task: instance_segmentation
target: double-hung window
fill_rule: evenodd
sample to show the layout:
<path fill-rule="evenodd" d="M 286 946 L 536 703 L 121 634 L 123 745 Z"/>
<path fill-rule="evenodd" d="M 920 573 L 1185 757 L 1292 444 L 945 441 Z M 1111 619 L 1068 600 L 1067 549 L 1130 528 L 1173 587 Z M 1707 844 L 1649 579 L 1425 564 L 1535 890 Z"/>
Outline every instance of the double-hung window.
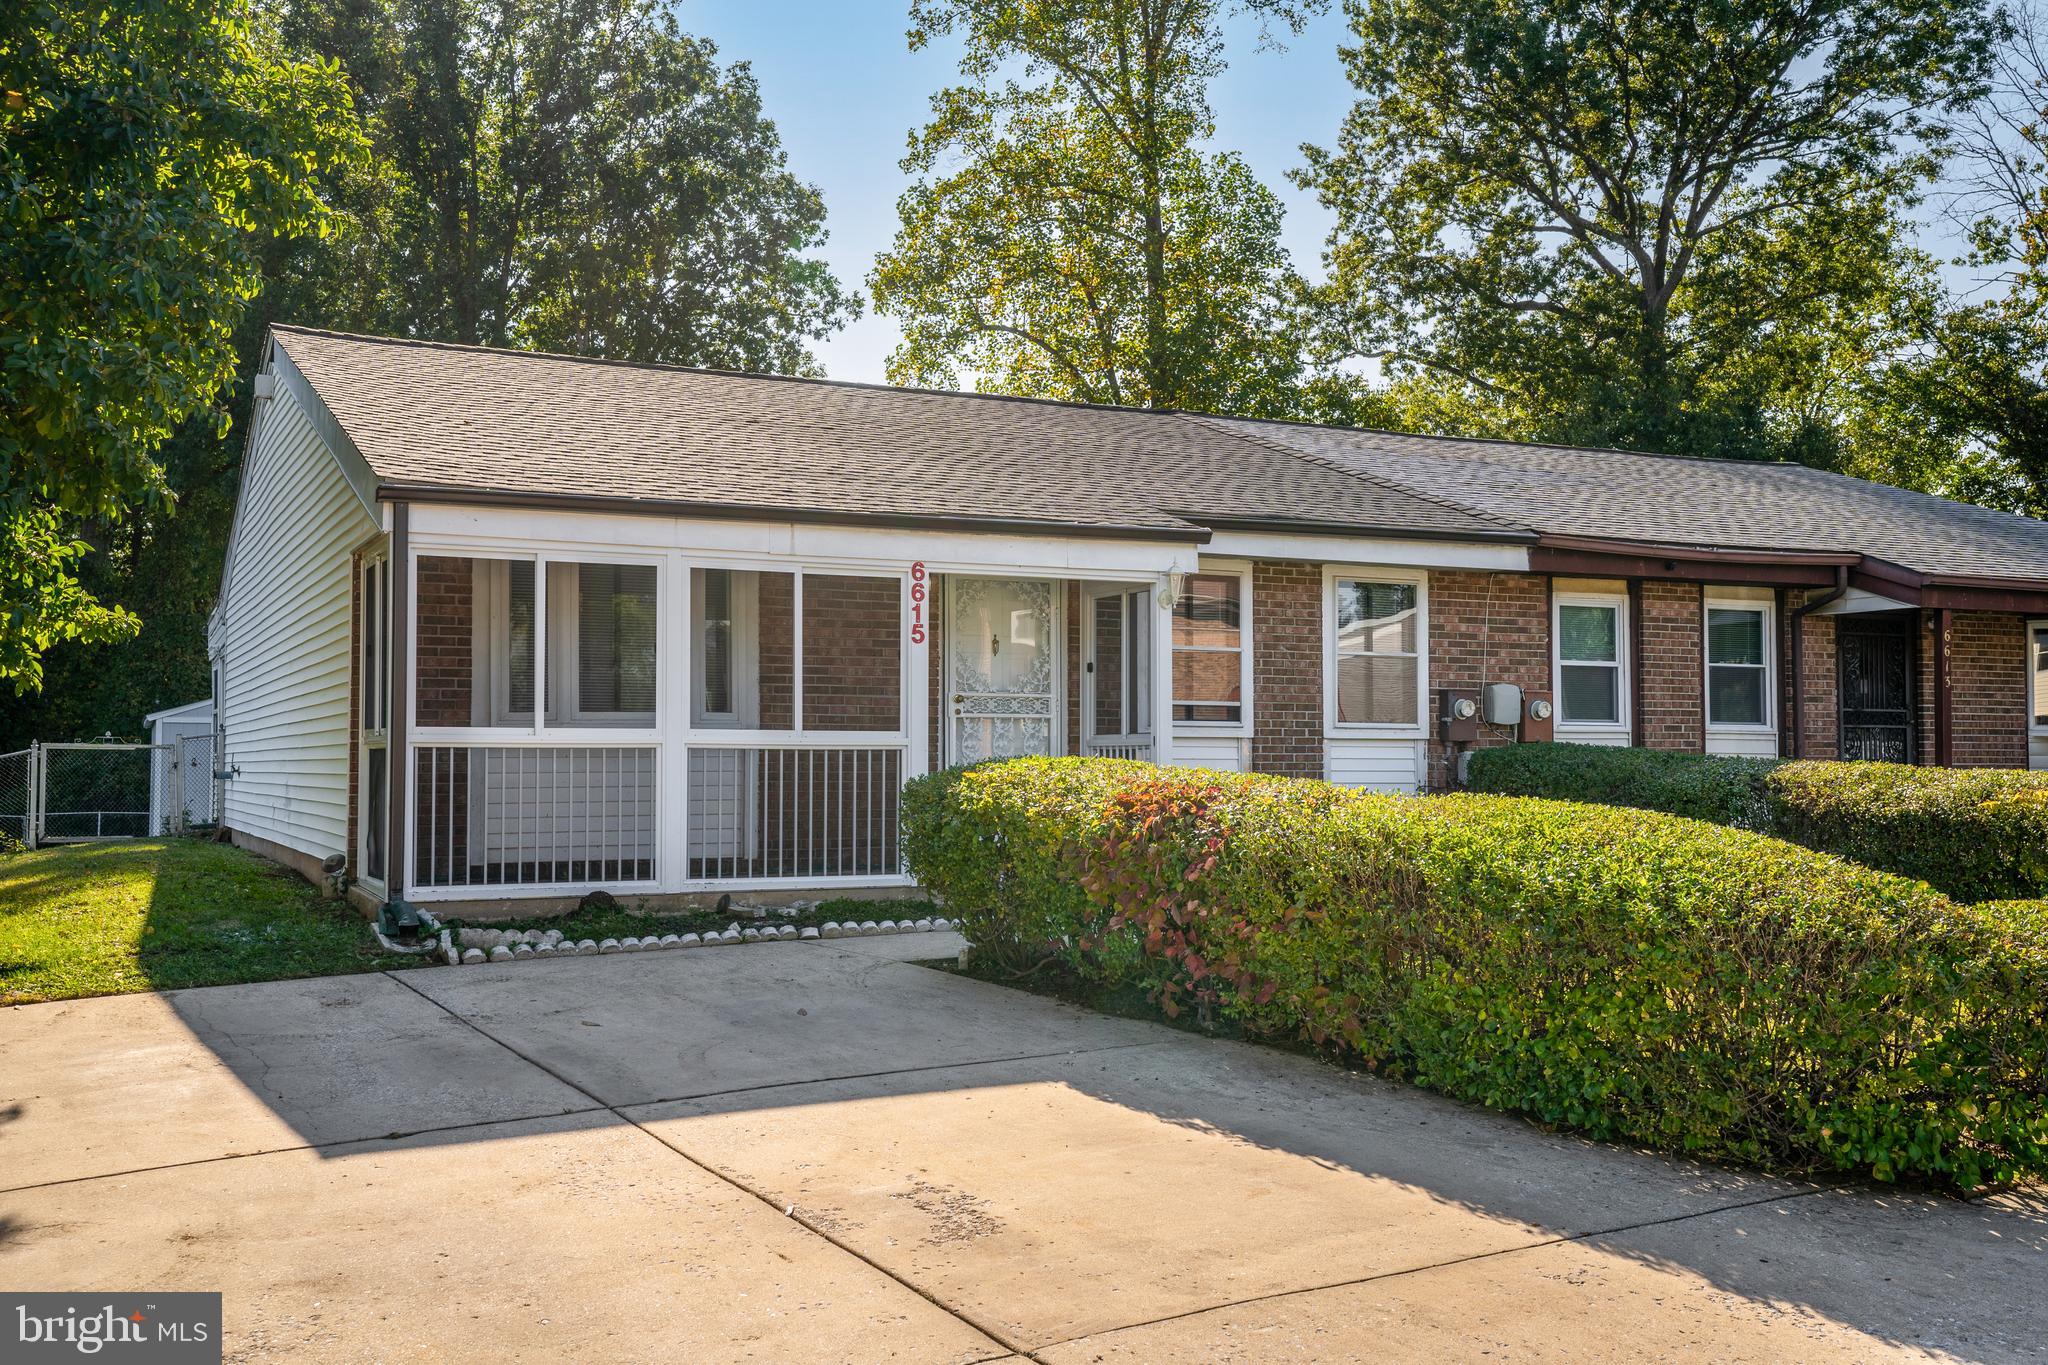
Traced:
<path fill-rule="evenodd" d="M 1173 613 L 1173 720 L 1180 725 L 1240 726 L 1244 720 L 1245 670 L 1244 625 L 1245 576 L 1238 573 L 1199 573 L 1187 576 Z"/>
<path fill-rule="evenodd" d="M 1558 593 L 1553 599 L 1553 633 L 1557 692 L 1556 725 L 1561 732 L 1576 729 L 1586 735 L 1625 736 L 1629 724 L 1628 627 L 1626 594 Z"/>
<path fill-rule="evenodd" d="M 1771 610 L 1767 602 L 1717 598 L 1709 594 L 1705 599 L 1706 721 L 1709 729 L 1766 731 L 1772 729 L 1771 684 Z"/>
<path fill-rule="evenodd" d="M 1336 731 L 1419 732 L 1424 719 L 1423 690 L 1426 684 L 1426 580 L 1420 575 L 1388 570 L 1333 572 L 1329 579 L 1330 614 L 1326 628 L 1326 674 L 1329 690 L 1328 721 Z"/>
<path fill-rule="evenodd" d="M 2029 647 L 2030 663 L 2028 704 L 2031 728 L 2037 736 L 2048 736 L 2048 620 L 2038 620 L 2029 623 Z"/>

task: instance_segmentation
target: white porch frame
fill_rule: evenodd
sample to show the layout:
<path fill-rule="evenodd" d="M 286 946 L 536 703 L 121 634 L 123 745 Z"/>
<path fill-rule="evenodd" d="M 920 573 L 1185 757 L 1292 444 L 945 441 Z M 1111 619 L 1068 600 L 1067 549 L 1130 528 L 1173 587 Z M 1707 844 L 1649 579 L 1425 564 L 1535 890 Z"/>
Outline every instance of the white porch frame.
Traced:
<path fill-rule="evenodd" d="M 940 575 L 1119 582 L 1147 589 L 1154 604 L 1152 696 L 1171 695 L 1171 604 L 1161 600 L 1173 575 L 1195 570 L 1198 548 L 1192 543 L 1086 537 L 1029 537 L 511 508 L 413 504 L 403 565 L 406 611 L 403 694 L 391 702 L 405 708 L 404 754 L 393 756 L 393 777 L 403 775 L 404 895 L 419 901 L 574 897 L 601 887 L 649 894 L 719 890 L 885 887 L 910 885 L 906 875 L 694 879 L 688 876 L 687 762 L 691 748 L 898 750 L 904 779 L 931 771 L 930 652 L 935 643 L 927 608 L 922 640 L 912 632 L 912 565 L 923 564 L 926 592 Z M 425 749 L 452 746 L 523 748 L 642 748 L 655 750 L 655 878 L 644 882 L 605 881 L 419 886 L 412 875 L 420 864 L 418 755 Z M 691 571 L 695 567 L 793 574 L 793 718 L 802 720 L 804 575 L 892 577 L 902 583 L 899 660 L 902 727 L 898 730 L 840 732 L 692 727 Z M 428 556 L 535 561 L 535 722 L 534 726 L 420 727 L 414 703 L 418 672 L 418 562 Z M 649 563 L 657 565 L 657 709 L 653 728 L 546 725 L 547 611 L 545 565 L 550 562 Z M 1171 760 L 1170 726 L 1160 723 L 1155 699 L 1155 761 Z M 1064 700 L 1056 706 L 1056 723 L 1064 724 Z M 1054 593 L 1063 618 L 1065 592 Z"/>

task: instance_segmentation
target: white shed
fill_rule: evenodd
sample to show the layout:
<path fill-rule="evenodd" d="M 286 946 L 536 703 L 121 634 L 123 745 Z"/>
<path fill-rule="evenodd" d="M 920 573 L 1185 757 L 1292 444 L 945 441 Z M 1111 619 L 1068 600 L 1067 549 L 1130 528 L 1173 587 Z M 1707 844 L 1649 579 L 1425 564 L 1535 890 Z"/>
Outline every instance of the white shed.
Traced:
<path fill-rule="evenodd" d="M 166 832 L 167 800 L 182 801 L 185 825 L 212 821 L 213 756 L 210 745 L 180 743 L 190 738 L 210 736 L 213 730 L 213 701 L 209 698 L 148 714 L 145 718 L 151 744 L 157 746 L 152 753 L 149 834 L 154 837 Z"/>

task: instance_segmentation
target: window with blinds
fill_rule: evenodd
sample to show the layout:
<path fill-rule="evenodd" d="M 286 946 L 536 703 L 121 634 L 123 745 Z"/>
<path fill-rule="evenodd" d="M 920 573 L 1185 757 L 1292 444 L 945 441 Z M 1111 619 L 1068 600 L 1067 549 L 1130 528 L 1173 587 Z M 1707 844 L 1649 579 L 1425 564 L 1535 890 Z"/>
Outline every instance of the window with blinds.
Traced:
<path fill-rule="evenodd" d="M 656 704 L 656 568 L 650 565 L 582 564 L 578 566 L 575 652 L 578 718 L 633 718 L 652 722 Z"/>

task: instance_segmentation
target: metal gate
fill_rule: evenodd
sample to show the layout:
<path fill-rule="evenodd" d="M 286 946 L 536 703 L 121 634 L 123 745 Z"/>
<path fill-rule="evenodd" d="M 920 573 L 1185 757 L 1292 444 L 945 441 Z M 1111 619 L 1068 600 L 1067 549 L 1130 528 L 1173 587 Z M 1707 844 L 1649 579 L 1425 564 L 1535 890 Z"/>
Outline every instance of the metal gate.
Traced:
<path fill-rule="evenodd" d="M 182 737 L 165 745 L 104 741 L 39 744 L 0 756 L 0 829 L 32 847 L 56 843 L 115 840 L 185 833 L 196 827 L 218 824 L 221 817 L 220 755 L 214 734 Z"/>

